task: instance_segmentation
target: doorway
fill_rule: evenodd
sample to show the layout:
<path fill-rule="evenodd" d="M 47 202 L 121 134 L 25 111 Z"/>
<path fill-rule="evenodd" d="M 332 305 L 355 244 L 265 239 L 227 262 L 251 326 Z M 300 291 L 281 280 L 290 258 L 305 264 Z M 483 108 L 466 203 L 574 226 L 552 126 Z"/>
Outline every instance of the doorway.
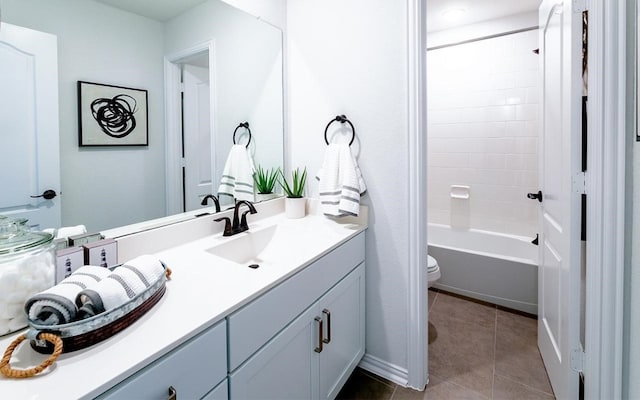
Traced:
<path fill-rule="evenodd" d="M 214 41 L 209 41 L 169 56 L 165 58 L 165 90 L 167 161 L 166 167 L 167 185 L 167 215 L 195 210 L 201 207 L 201 201 L 204 196 L 214 193 L 217 189 L 216 170 L 214 110 L 215 106 L 214 85 Z"/>
<path fill-rule="evenodd" d="M 182 169 L 183 183 L 182 188 L 184 212 L 195 210 L 201 207 L 201 200 L 208 194 L 214 194 L 212 162 L 213 153 L 211 132 L 212 126 L 210 75 L 208 51 L 183 60 L 180 64 L 182 75 L 182 156 L 184 160 Z"/>

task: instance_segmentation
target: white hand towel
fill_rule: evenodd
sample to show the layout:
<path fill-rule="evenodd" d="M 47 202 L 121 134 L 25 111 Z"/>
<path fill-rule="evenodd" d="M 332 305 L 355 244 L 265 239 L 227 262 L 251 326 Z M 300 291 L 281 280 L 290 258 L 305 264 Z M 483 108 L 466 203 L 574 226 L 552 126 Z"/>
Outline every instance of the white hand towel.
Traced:
<path fill-rule="evenodd" d="M 360 200 L 361 196 L 366 192 L 366 187 L 359 168 L 355 159 L 352 154 L 348 144 L 330 144 L 327 148 L 322 168 L 317 175 L 319 182 L 319 192 L 321 203 L 321 209 L 325 215 L 338 217 L 350 215 L 355 216 L 359 215 Z"/>
<path fill-rule="evenodd" d="M 108 276 L 111 272 L 109 269 L 97 266 L 86 265 L 81 267 L 72 274 L 54 286 L 29 298 L 25 304 L 25 311 L 31 321 L 38 323 L 48 325 L 54 325 L 72 322 L 76 318 L 77 310 L 75 302 L 76 296 L 83 290 L 95 284 Z"/>
<path fill-rule="evenodd" d="M 101 281 L 78 293 L 75 300 L 79 310 L 78 314 L 81 319 L 87 318 L 118 307 L 125 303 L 148 288 L 165 274 L 165 267 L 161 261 L 151 256 L 140 256 L 117 267 Z"/>
<path fill-rule="evenodd" d="M 218 192 L 219 195 L 227 195 L 233 197 L 238 201 L 242 200 L 255 201 L 254 196 L 254 182 L 253 177 L 255 169 L 250 153 L 243 145 L 233 145 L 228 156 L 223 172 Z"/>
<path fill-rule="evenodd" d="M 63 238 L 68 238 L 68 237 L 82 234 L 87 233 L 86 227 L 83 225 L 76 225 L 78 226 L 63 227 L 59 228 L 56 233 L 56 239 Z"/>

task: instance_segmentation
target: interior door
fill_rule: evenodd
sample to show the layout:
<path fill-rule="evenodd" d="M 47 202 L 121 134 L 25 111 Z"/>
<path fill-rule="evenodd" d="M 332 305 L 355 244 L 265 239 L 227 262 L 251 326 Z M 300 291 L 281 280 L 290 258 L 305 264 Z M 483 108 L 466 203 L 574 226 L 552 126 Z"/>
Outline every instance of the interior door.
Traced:
<path fill-rule="evenodd" d="M 574 1 L 543 0 L 539 10 L 541 73 L 541 97 L 540 176 L 541 191 L 540 214 L 541 234 L 539 243 L 538 344 L 556 397 L 560 399 L 578 399 L 578 373 L 571 368 L 571 352 L 579 349 L 580 226 L 581 166 L 581 49 L 582 31 L 581 12 L 572 9 Z"/>
<path fill-rule="evenodd" d="M 27 218 L 30 226 L 40 229 L 59 227 L 61 222 L 59 149 L 57 47 L 57 36 L 13 25 L 2 23 L 0 31 L 0 150 L 0 213 L 17 218 Z M 31 197 L 41 195 L 48 191 L 45 197 Z"/>
<path fill-rule="evenodd" d="M 184 97 L 183 102 L 184 165 L 184 177 L 185 211 L 201 208 L 200 202 L 205 195 L 215 193 L 212 182 L 213 172 L 211 130 L 210 90 L 209 79 L 209 68 L 185 64 L 183 70 Z"/>

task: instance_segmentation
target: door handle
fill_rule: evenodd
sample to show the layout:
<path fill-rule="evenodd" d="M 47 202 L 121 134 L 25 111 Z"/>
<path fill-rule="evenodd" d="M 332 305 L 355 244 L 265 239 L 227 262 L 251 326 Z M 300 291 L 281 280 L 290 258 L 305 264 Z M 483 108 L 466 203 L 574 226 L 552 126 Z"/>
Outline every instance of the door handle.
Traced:
<path fill-rule="evenodd" d="M 539 234 L 536 234 L 535 240 L 534 238 L 531 242 L 531 243 L 537 246 L 538 244 L 539 246 Z"/>
<path fill-rule="evenodd" d="M 313 318 L 318 324 L 318 345 L 319 346 L 314 349 L 315 352 L 320 353 L 323 351 L 323 322 L 322 318 L 318 317 Z"/>
<path fill-rule="evenodd" d="M 323 338 L 322 342 L 323 341 L 326 344 L 330 343 L 331 339 L 331 314 L 329 310 L 327 309 L 323 309 L 322 313 L 326 315 L 327 317 L 327 338 Z"/>
<path fill-rule="evenodd" d="M 527 194 L 527 198 L 532 199 L 536 199 L 540 202 L 544 201 L 543 200 L 543 195 L 541 191 L 540 190 L 536 193 L 529 193 Z"/>
<path fill-rule="evenodd" d="M 46 190 L 40 195 L 29 196 L 32 198 L 39 198 L 41 197 L 47 200 L 50 200 L 56 197 L 58 195 L 57 194 L 54 190 L 48 189 L 50 190 Z"/>
<path fill-rule="evenodd" d="M 169 395 L 168 400 L 177 400 L 177 390 L 172 386 L 171 385 L 168 389 L 168 393 Z"/>

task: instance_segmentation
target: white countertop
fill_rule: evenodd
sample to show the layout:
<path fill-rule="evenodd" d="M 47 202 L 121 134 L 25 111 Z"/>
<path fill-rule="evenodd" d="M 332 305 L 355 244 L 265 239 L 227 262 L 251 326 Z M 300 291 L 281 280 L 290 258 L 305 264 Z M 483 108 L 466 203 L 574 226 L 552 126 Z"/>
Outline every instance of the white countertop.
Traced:
<path fill-rule="evenodd" d="M 305 245 L 301 256 L 284 255 L 278 267 L 270 265 L 255 269 L 238 265 L 212 255 L 202 250 L 247 234 L 243 233 L 230 238 L 224 238 L 219 234 L 205 237 L 156 253 L 172 270 L 172 279 L 168 281 L 165 295 L 148 313 L 125 330 L 106 340 L 86 349 L 62 355 L 50 369 L 31 379 L 8 379 L 0 376 L 0 393 L 2 398 L 21 399 L 66 399 L 95 397 L 143 367 L 219 321 L 354 236 L 366 229 L 367 211 L 364 207 L 360 219 L 341 219 L 336 222 L 319 215 L 309 215 L 299 220 L 288 220 L 281 213 L 250 223 L 250 232 L 275 224 L 295 231 Z M 29 368 L 37 365 L 47 357 L 34 352 L 25 341 L 14 354 L 12 366 L 19 368 Z M 0 350 L 4 350 L 19 333 L 0 338 Z"/>

